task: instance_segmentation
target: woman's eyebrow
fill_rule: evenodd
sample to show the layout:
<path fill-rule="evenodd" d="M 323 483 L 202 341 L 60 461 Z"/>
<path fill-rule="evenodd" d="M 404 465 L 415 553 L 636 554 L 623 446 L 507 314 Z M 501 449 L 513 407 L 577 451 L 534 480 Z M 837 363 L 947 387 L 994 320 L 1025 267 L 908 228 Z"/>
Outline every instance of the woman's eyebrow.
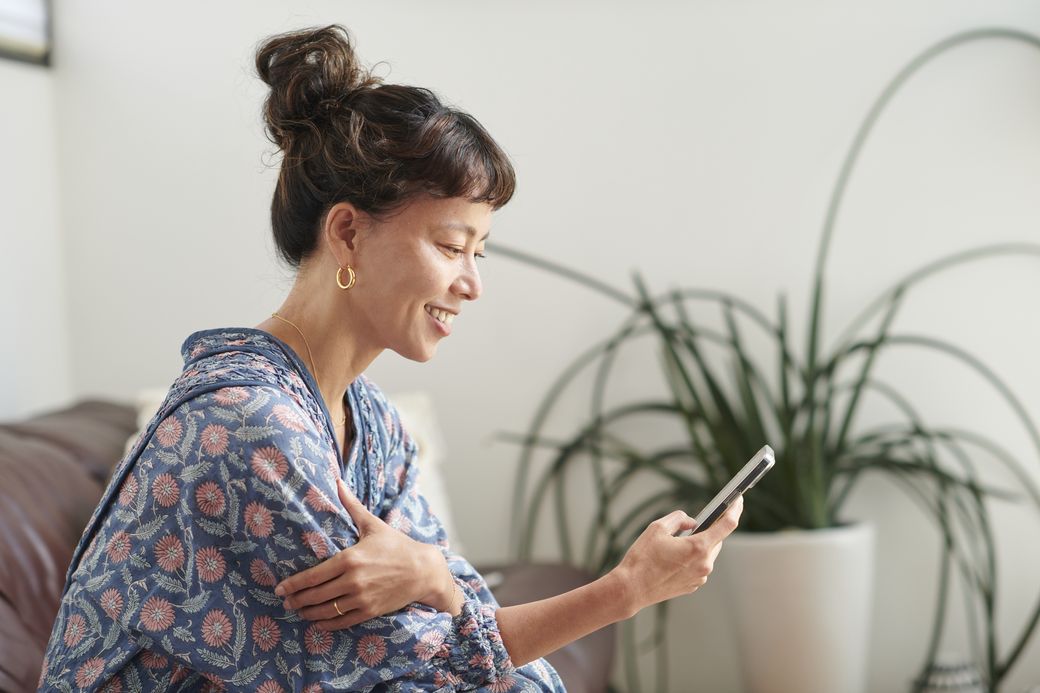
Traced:
<path fill-rule="evenodd" d="M 473 226 L 460 222 L 453 221 L 449 222 L 444 222 L 433 225 L 435 229 L 447 228 L 448 229 L 459 229 L 471 236 L 476 236 L 477 231 Z M 490 230 L 479 240 L 482 242 L 486 241 L 490 234 Z"/>

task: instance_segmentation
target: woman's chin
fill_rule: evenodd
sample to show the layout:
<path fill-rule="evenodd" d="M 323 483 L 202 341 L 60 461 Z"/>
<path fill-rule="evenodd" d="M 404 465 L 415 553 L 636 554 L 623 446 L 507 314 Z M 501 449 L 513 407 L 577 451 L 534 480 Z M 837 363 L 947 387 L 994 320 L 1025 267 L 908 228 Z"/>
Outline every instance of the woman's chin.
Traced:
<path fill-rule="evenodd" d="M 436 353 L 437 347 L 437 343 L 430 345 L 425 345 L 419 348 L 399 349 L 393 349 L 396 353 L 405 358 L 416 362 L 423 363 L 430 361 Z"/>

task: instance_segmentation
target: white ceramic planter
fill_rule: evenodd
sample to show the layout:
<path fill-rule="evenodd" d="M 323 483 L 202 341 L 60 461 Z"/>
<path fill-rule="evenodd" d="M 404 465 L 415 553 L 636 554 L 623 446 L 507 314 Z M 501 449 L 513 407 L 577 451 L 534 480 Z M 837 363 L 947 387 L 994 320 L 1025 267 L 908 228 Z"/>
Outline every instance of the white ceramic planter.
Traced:
<path fill-rule="evenodd" d="M 734 626 L 738 640 L 745 693 L 861 693 L 865 690 L 874 569 L 873 558 L 874 534 L 871 526 L 859 524 L 840 528 L 807 531 L 799 530 L 759 534 L 737 532 L 726 540 L 716 566 L 727 587 Z"/>

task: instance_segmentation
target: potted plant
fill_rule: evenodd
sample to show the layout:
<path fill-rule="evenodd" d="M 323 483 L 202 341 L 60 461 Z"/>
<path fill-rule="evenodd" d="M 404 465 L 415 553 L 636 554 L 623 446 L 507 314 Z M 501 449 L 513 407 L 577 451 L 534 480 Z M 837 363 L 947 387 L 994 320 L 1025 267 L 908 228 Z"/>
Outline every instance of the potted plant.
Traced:
<path fill-rule="evenodd" d="M 740 531 L 727 544 L 727 558 L 755 562 L 740 545 L 782 541 L 785 548 L 770 555 L 770 571 L 776 570 L 776 557 L 809 550 L 825 536 L 836 537 L 843 560 L 809 558 L 802 552 L 795 568 L 821 559 L 826 566 L 871 559 L 870 529 L 844 526 L 843 509 L 852 489 L 868 473 L 880 474 L 911 496 L 934 522 L 943 550 L 934 625 L 921 672 L 933 666 L 942 637 L 953 576 L 960 576 L 970 597 L 969 616 L 983 615 L 974 632 L 974 657 L 988 690 L 994 691 L 1019 659 L 1040 618 L 1040 600 L 1031 607 L 1025 624 L 1007 649 L 997 651 L 994 614 L 997 601 L 996 548 L 987 506 L 993 499 L 1022 498 L 1040 509 L 1040 494 L 1024 464 L 983 433 L 932 424 L 900 389 L 877 378 L 876 361 L 890 349 L 917 348 L 943 354 L 984 378 L 1010 406 L 1040 455 L 1040 431 L 1012 390 L 982 360 L 946 340 L 893 332 L 893 320 L 913 288 L 921 282 L 969 263 L 1013 255 L 1040 255 L 1040 246 L 1027 243 L 992 244 L 948 254 L 912 272 L 870 301 L 831 345 L 821 340 L 821 316 L 826 294 L 825 267 L 836 216 L 856 160 L 881 112 L 909 77 L 940 54 L 968 42 L 995 39 L 1019 41 L 1040 49 L 1040 38 L 1012 30 L 982 29 L 955 35 L 922 52 L 892 79 L 867 113 L 846 156 L 832 194 L 818 249 L 804 350 L 799 350 L 789 329 L 787 304 L 781 295 L 773 318 L 737 296 L 710 289 L 678 289 L 654 295 L 638 275 L 632 293 L 626 294 L 570 269 L 495 243 L 495 252 L 570 278 L 622 304 L 629 313 L 610 337 L 579 355 L 551 385 L 526 434 L 509 437 L 522 444 L 514 507 L 519 555 L 529 558 L 537 523 L 551 515 L 563 558 L 598 572 L 609 571 L 649 520 L 676 507 L 698 508 L 766 441 L 777 450 L 777 467 L 759 483 L 744 510 Z M 662 396 L 607 404 L 605 396 L 620 351 L 649 340 L 661 354 Z M 544 426 L 563 396 L 578 386 L 580 376 L 591 377 L 590 416 L 570 436 L 550 438 Z M 584 531 L 584 550 L 579 554 L 566 491 L 567 476 L 580 468 L 592 481 L 595 502 Z M 818 684 L 777 680 L 769 662 L 758 663 L 774 680 L 772 684 L 748 680 L 750 690 L 861 690 L 863 662 Z M 672 421 L 682 432 L 683 440 L 656 446 L 634 441 L 625 426 L 650 417 Z M 883 425 L 861 426 L 856 417 L 867 397 L 886 399 L 901 414 Z M 832 597 L 862 615 L 861 632 L 868 627 L 870 581 L 861 581 Z M 980 483 L 979 465 L 1002 464 L 1021 484 L 1012 494 Z M 844 648 L 865 650 L 866 634 L 846 634 Z M 747 347 L 751 333 L 770 345 L 767 349 Z M 658 648 L 658 671 L 666 670 L 664 648 Z M 857 592 L 860 606 L 846 604 Z M 630 665 L 629 685 L 638 686 Z M 817 592 L 811 601 L 828 602 Z M 855 572 L 870 574 L 857 562 Z"/>

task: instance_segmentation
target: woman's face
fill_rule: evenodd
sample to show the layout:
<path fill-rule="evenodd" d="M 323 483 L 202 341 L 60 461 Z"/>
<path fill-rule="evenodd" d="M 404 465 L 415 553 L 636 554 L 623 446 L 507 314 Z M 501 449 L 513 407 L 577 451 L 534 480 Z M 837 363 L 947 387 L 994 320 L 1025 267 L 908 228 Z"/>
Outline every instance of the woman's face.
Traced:
<path fill-rule="evenodd" d="M 491 223 L 492 207 L 485 203 L 475 203 L 463 198 L 445 199 L 421 196 L 384 221 L 370 225 L 358 238 L 354 260 L 357 280 L 352 298 L 368 333 L 378 341 L 377 348 L 388 348 L 409 359 L 425 362 L 434 356 L 439 341 L 451 334 L 452 324 L 466 302 L 476 300 L 483 291 L 477 266 Z"/>

